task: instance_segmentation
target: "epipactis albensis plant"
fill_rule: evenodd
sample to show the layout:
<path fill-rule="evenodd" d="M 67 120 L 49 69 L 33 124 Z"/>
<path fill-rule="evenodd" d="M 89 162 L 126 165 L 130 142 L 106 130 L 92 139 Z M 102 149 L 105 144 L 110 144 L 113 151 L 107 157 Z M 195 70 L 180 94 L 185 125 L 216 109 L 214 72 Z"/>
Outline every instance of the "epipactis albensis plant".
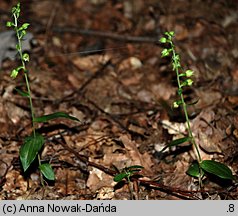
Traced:
<path fill-rule="evenodd" d="M 59 117 L 79 121 L 78 119 L 63 112 L 58 112 L 46 115 L 39 117 L 35 117 L 34 106 L 33 107 L 32 97 L 29 79 L 29 72 L 26 66 L 27 62 L 31 59 L 28 53 L 23 53 L 22 44 L 23 39 L 24 41 L 24 37 L 27 33 L 27 30 L 30 24 L 28 23 L 24 23 L 21 25 L 19 25 L 19 19 L 21 10 L 20 5 L 20 1 L 16 6 L 12 7 L 11 14 L 12 12 L 12 21 L 8 21 L 6 24 L 7 27 L 12 28 L 15 32 L 17 41 L 16 46 L 16 50 L 18 54 L 20 61 L 20 66 L 13 69 L 10 76 L 14 79 L 20 74 L 24 76 L 26 87 L 26 91 L 24 91 L 17 89 L 16 90 L 20 95 L 29 98 L 29 103 L 31 115 L 32 125 L 32 134 L 25 138 L 23 144 L 20 149 L 20 159 L 24 172 L 27 171 L 30 166 L 35 160 L 37 157 L 40 172 L 41 180 L 41 184 L 44 185 L 44 180 L 43 176 L 50 181 L 55 179 L 54 171 L 49 163 L 42 163 L 41 161 L 40 153 L 43 147 L 45 140 L 43 136 L 36 131 L 36 123 L 42 123 Z"/>
<path fill-rule="evenodd" d="M 163 57 L 169 57 L 170 55 L 171 60 L 172 70 L 176 72 L 178 90 L 177 92 L 179 99 L 173 102 L 173 108 L 177 108 L 181 107 L 183 111 L 186 120 L 187 130 L 188 135 L 189 136 L 174 140 L 163 149 L 162 151 L 169 147 L 174 146 L 181 144 L 185 142 L 191 142 L 194 147 L 197 156 L 197 160 L 193 163 L 192 163 L 186 173 L 191 176 L 199 179 L 199 185 L 202 186 L 202 177 L 209 173 L 216 176 L 222 179 L 234 180 L 234 176 L 232 175 L 232 171 L 227 166 L 222 163 L 212 160 L 203 160 L 201 157 L 198 145 L 196 143 L 191 129 L 189 115 L 188 116 L 187 105 L 185 101 L 183 91 L 185 86 L 191 86 L 193 83 L 192 77 L 195 72 L 189 69 L 184 71 L 181 65 L 180 60 L 180 55 L 176 52 L 174 43 L 173 38 L 175 35 L 173 31 L 165 32 L 164 36 L 159 41 L 167 47 L 162 50 L 161 55 Z"/>

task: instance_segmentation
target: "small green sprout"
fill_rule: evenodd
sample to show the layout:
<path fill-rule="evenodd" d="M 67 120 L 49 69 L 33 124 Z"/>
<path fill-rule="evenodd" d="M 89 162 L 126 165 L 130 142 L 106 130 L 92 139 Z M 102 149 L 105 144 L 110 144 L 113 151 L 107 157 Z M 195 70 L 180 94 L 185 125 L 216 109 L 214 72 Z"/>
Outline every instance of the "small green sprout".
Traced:
<path fill-rule="evenodd" d="M 114 180 L 115 182 L 119 182 L 123 180 L 125 177 L 128 181 L 129 182 L 131 177 L 139 173 L 144 167 L 143 167 L 139 165 L 135 165 L 133 166 L 125 167 L 119 174 L 115 175 Z"/>
<path fill-rule="evenodd" d="M 138 178 L 139 172 L 145 167 L 138 165 L 134 165 L 132 166 L 126 167 L 122 169 L 122 171 L 114 176 L 114 181 L 116 182 L 120 182 L 124 179 L 126 179 L 128 183 L 129 190 L 132 198 L 133 196 L 133 187 L 131 185 L 131 177 L 135 177 L 137 176 Z"/>

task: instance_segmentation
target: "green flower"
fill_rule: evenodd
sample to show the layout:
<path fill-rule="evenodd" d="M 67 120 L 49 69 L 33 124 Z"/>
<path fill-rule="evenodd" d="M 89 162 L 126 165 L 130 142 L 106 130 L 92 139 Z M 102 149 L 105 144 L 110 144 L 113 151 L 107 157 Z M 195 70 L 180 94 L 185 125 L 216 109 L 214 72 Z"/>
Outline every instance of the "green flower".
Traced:
<path fill-rule="evenodd" d="M 176 101 L 174 102 L 173 103 L 173 108 L 178 108 L 179 107 L 179 103 Z"/>
<path fill-rule="evenodd" d="M 23 55 L 23 59 L 25 62 L 29 62 L 29 54 L 25 53 Z"/>
<path fill-rule="evenodd" d="M 193 82 L 193 80 L 191 79 L 187 79 L 186 82 L 188 86 L 191 86 Z"/>
<path fill-rule="evenodd" d="M 192 79 L 188 79 L 184 81 L 181 85 L 181 87 L 187 86 L 191 86 L 193 82 L 193 80 Z"/>
<path fill-rule="evenodd" d="M 189 77 L 193 76 L 194 72 L 195 71 L 190 70 L 186 70 L 185 74 L 187 78 L 188 77 Z"/>
<path fill-rule="evenodd" d="M 18 74 L 18 70 L 17 69 L 13 69 L 11 72 L 11 73 L 10 77 L 14 79 L 16 78 Z"/>
<path fill-rule="evenodd" d="M 169 55 L 171 51 L 171 49 L 164 48 L 166 49 L 163 49 L 161 53 L 162 54 L 162 58 L 163 57 L 169 56 Z"/>

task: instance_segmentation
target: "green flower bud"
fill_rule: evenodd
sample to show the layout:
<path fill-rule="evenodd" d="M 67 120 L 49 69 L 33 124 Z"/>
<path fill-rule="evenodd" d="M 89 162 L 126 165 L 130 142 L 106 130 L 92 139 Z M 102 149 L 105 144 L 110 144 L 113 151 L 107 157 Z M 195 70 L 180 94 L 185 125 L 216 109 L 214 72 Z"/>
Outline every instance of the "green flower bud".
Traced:
<path fill-rule="evenodd" d="M 6 24 L 7 27 L 12 27 L 14 24 L 12 22 L 8 21 Z"/>
<path fill-rule="evenodd" d="M 170 31 L 169 34 L 172 38 L 173 37 L 175 33 L 173 32 L 175 31 Z"/>
<path fill-rule="evenodd" d="M 166 43 L 167 41 L 168 40 L 164 37 L 163 36 L 160 40 L 160 43 Z"/>
<path fill-rule="evenodd" d="M 169 55 L 170 54 L 170 50 L 165 48 L 165 49 L 162 50 L 161 55 L 163 57 L 165 57 Z"/>

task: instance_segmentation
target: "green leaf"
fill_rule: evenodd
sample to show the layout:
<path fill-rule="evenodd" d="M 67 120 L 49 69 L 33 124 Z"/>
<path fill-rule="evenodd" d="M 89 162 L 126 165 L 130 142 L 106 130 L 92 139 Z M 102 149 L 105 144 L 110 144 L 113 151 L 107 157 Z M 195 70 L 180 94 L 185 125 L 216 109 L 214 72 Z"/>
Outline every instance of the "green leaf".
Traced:
<path fill-rule="evenodd" d="M 44 139 L 42 135 L 36 133 L 35 136 L 33 135 L 26 137 L 23 144 L 20 149 L 20 158 L 23 168 L 24 172 L 28 169 L 30 165 L 34 160 L 36 156 L 42 147 L 44 143 Z"/>
<path fill-rule="evenodd" d="M 39 166 L 39 168 L 41 172 L 45 177 L 46 178 L 50 180 L 55 180 L 55 175 L 53 170 L 50 164 L 46 163 L 42 164 Z"/>
<path fill-rule="evenodd" d="M 128 176 L 128 173 L 127 173 L 121 172 L 123 173 L 120 173 L 116 175 L 115 176 L 113 180 L 116 182 L 120 182 L 121 181 L 126 177 Z"/>
<path fill-rule="evenodd" d="M 197 161 L 196 161 L 192 163 L 186 173 L 189 175 L 193 177 L 195 177 L 199 178 L 200 174 L 201 171 L 201 178 L 204 174 L 204 173 L 202 169 L 199 169 L 199 165 Z"/>
<path fill-rule="evenodd" d="M 77 121 L 81 121 L 75 117 L 72 116 L 66 113 L 62 112 L 57 112 L 55 113 L 51 113 L 53 114 L 46 115 L 39 117 L 34 118 L 34 122 L 46 122 L 53 119 L 60 118 L 65 118 Z"/>
<path fill-rule="evenodd" d="M 23 96 L 24 97 L 29 97 L 29 94 L 26 92 L 20 90 L 16 88 L 15 89 L 19 95 Z"/>
<path fill-rule="evenodd" d="M 190 137 L 185 137 L 181 138 L 174 140 L 171 142 L 160 151 L 162 152 L 169 147 L 176 146 L 180 144 L 184 143 L 190 140 Z"/>
<path fill-rule="evenodd" d="M 200 165 L 203 170 L 207 172 L 215 175 L 221 178 L 226 179 L 233 180 L 234 178 L 232 174 L 232 171 L 225 165 L 219 162 L 218 162 L 211 160 L 205 160 L 201 162 Z"/>

